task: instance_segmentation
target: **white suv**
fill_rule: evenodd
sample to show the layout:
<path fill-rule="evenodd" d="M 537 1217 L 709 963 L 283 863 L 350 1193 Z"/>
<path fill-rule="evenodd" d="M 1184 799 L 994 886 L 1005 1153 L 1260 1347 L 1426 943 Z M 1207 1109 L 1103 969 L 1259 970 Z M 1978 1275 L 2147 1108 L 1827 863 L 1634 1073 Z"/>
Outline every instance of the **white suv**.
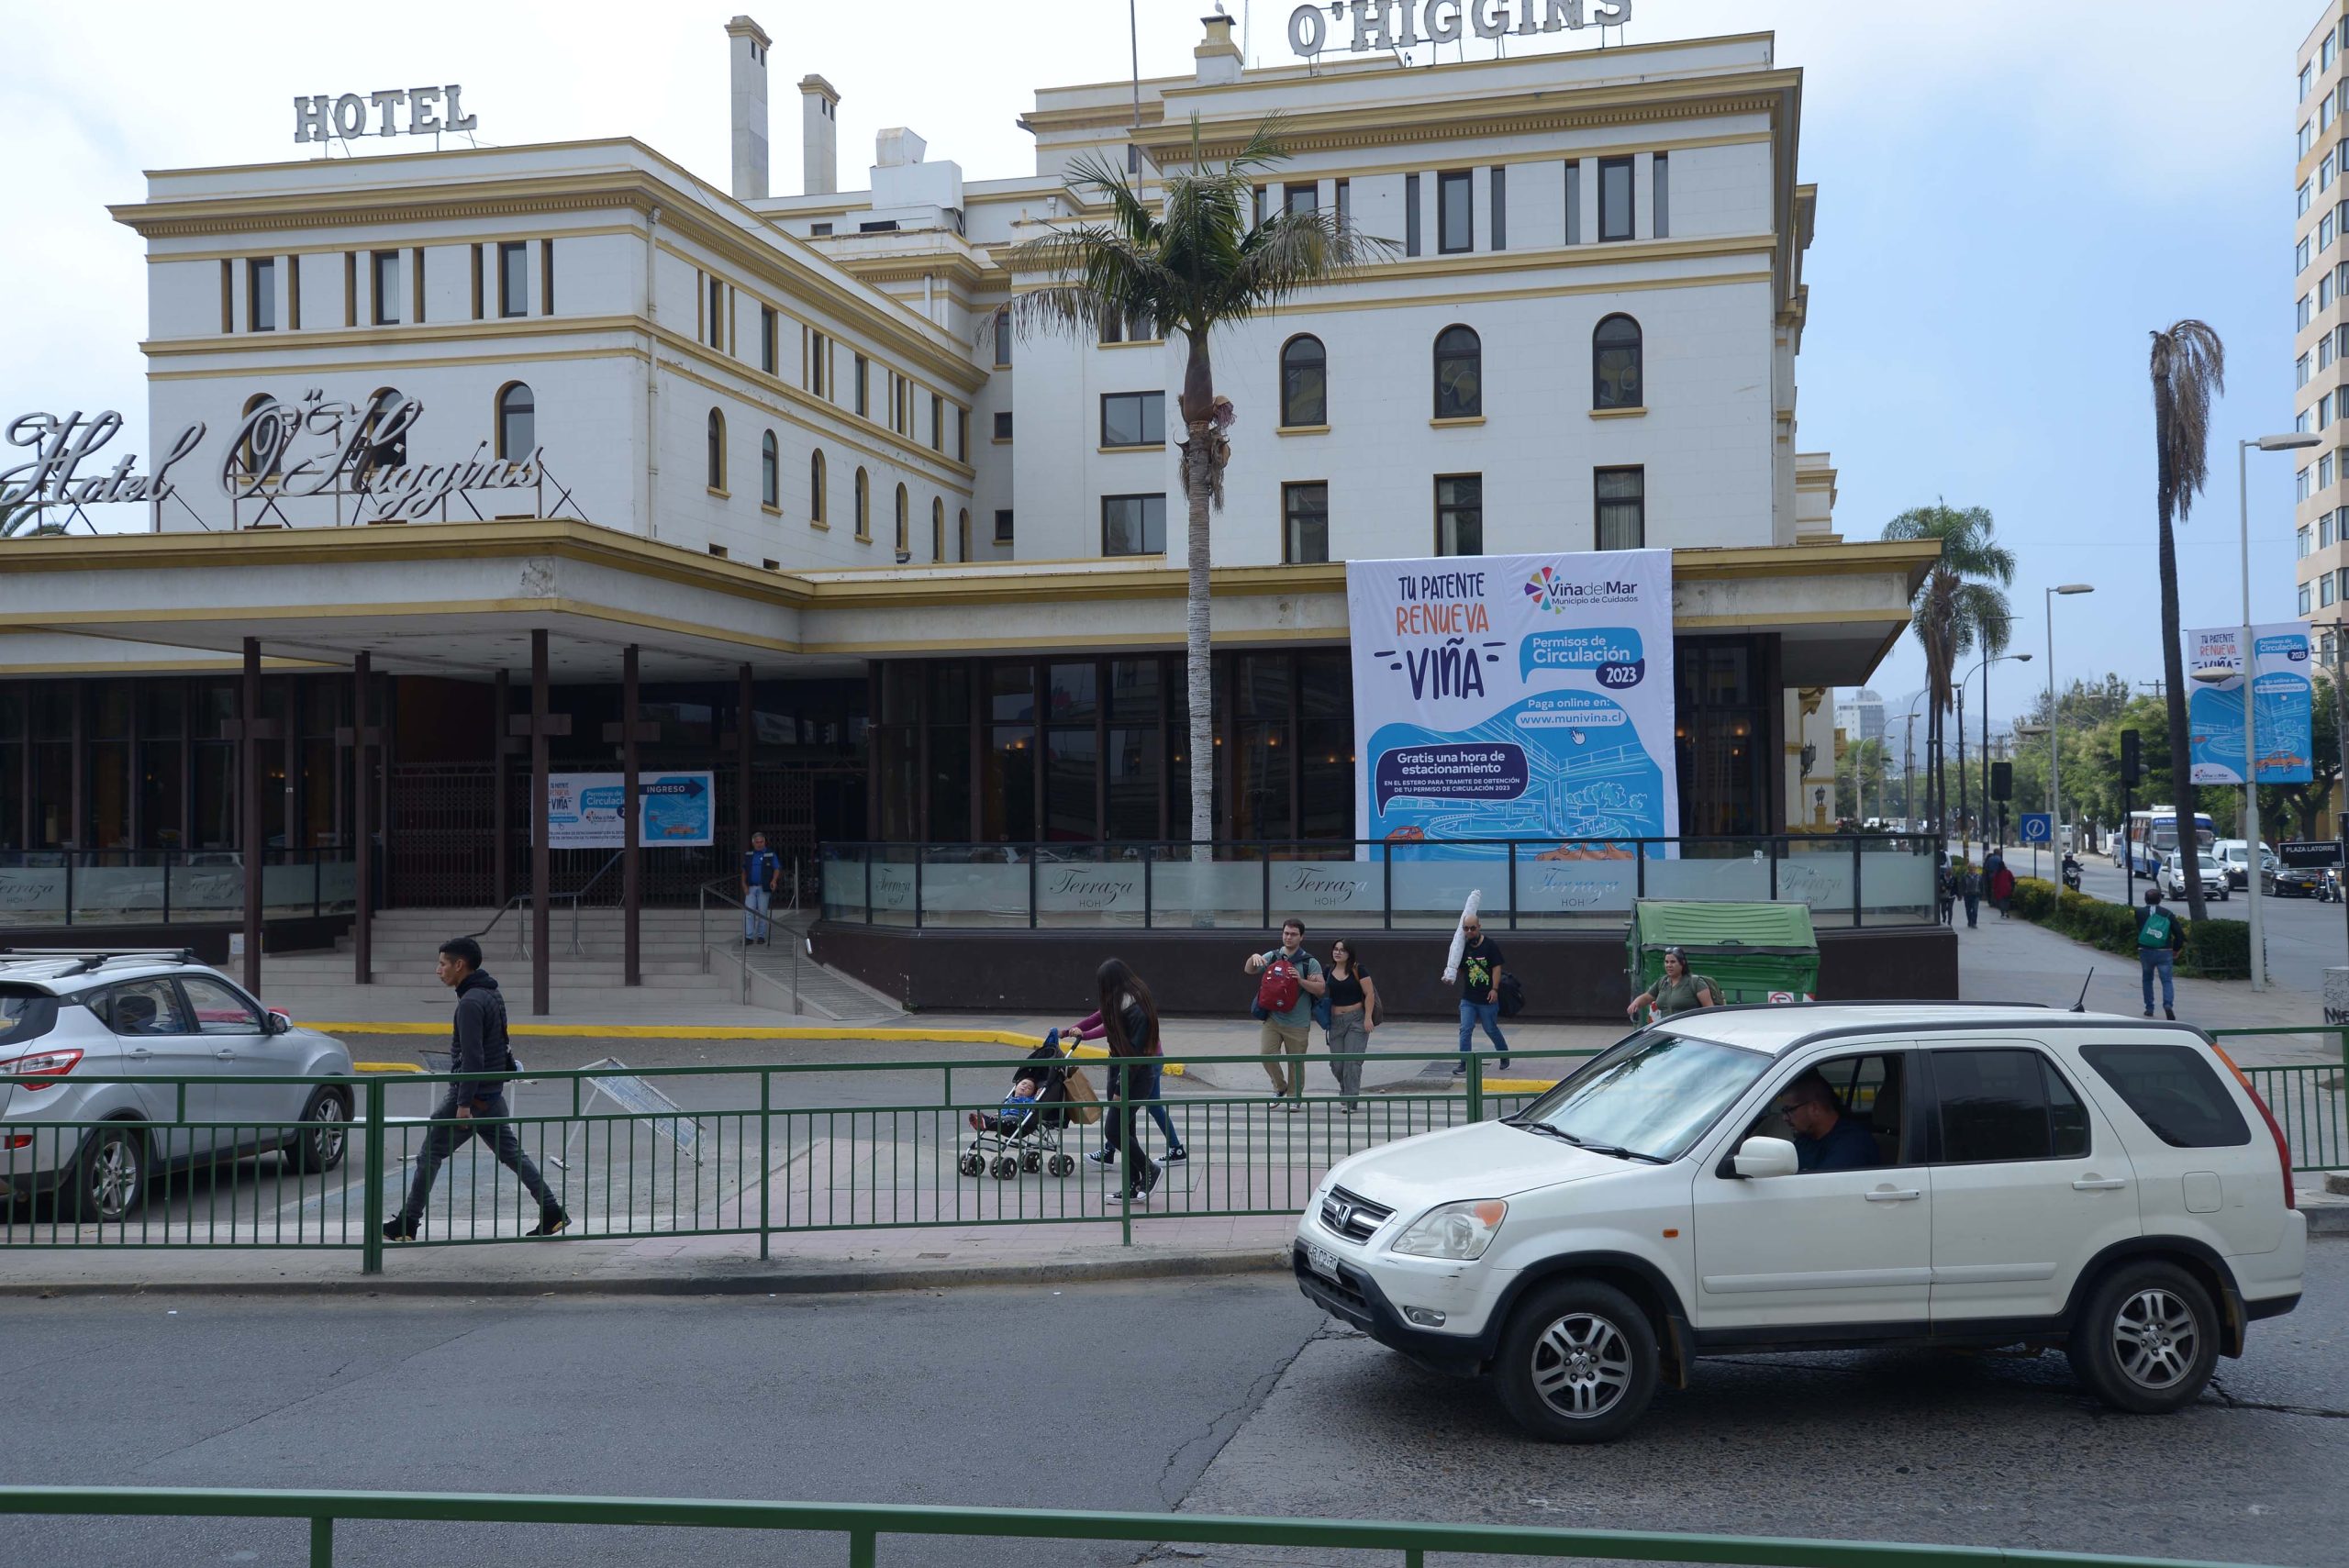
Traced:
<path fill-rule="evenodd" d="M 1292 1262 L 1306 1296 L 1387 1344 L 1441 1370 L 1492 1374 L 1508 1411 L 1535 1436 L 1575 1442 L 1610 1440 L 1637 1419 L 1663 1379 L 1683 1387 L 1697 1356 L 1825 1348 L 2061 1344 L 2092 1392 L 2124 1411 L 2171 1411 L 2195 1399 L 2221 1355 L 2241 1355 L 2249 1322 L 2291 1311 L 2300 1297 L 2307 1226 L 2293 1204 L 2289 1152 L 2273 1118 L 2216 1047 L 2194 1029 L 2133 1018 L 1992 1006 L 1800 1005 L 1688 1012 L 1623 1040 L 1514 1116 L 1418 1136 L 1358 1153 L 1332 1168 L 1300 1220 Z"/>
<path fill-rule="evenodd" d="M 328 1172 L 342 1160 L 354 1096 L 350 1084 L 270 1084 L 254 1077 L 351 1076 L 351 1062 L 342 1043 L 264 1008 L 233 983 L 184 951 L 0 951 L 0 1074 L 32 1081 L 0 1084 L 0 1206 L 21 1207 L 53 1193 L 60 1218 L 114 1223 L 136 1214 L 153 1178 L 173 1168 L 223 1165 L 273 1149 L 303 1172 Z M 131 1082 L 87 1082 L 100 1074 Z"/>

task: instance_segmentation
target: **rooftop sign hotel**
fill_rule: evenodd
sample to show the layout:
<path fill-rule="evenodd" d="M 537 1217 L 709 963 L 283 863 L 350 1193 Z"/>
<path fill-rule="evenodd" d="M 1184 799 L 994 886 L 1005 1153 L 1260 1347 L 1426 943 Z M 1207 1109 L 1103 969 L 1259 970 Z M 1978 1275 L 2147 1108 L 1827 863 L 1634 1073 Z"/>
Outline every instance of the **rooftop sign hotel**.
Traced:
<path fill-rule="evenodd" d="M 1510 34 L 1532 36 L 1594 26 L 1620 26 L 1631 18 L 1632 0 L 1334 0 L 1329 6 L 1303 6 L 1293 11 L 1288 23 L 1288 39 L 1294 53 L 1308 58 L 1329 49 L 1331 21 L 1351 17 L 1353 29 L 1346 46 L 1351 53 L 1408 48 L 1423 43 L 1457 42 L 1469 33 L 1479 39 L 1497 39 Z"/>

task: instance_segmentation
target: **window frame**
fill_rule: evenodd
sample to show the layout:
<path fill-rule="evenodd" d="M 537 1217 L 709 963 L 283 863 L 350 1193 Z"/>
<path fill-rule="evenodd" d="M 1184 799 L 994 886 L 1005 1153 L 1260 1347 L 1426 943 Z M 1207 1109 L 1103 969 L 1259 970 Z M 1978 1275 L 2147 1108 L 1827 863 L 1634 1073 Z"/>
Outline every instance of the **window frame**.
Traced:
<path fill-rule="evenodd" d="M 1163 557 L 1166 552 L 1166 492 L 1126 493 L 1106 494 L 1100 497 L 1099 513 L 1101 557 L 1107 559 Z M 1159 504 L 1159 549 L 1149 550 L 1149 521 L 1145 504 L 1137 527 L 1141 550 L 1112 551 L 1109 548 L 1110 507 L 1113 503 L 1125 502 L 1147 503 L 1153 500 Z"/>
<path fill-rule="evenodd" d="M 728 460 L 726 420 L 721 410 L 714 406 L 708 411 L 706 423 L 707 490 L 722 497 L 729 493 L 726 482 Z"/>
<path fill-rule="evenodd" d="M 1645 550 L 1648 507 L 1644 464 L 1597 465 L 1593 470 L 1593 550 Z M 1634 474 L 1638 479 L 1638 541 L 1628 544 L 1608 544 L 1604 542 L 1604 529 L 1607 507 L 1626 506 L 1625 497 L 1602 497 L 1600 487 L 1609 476 Z"/>
<path fill-rule="evenodd" d="M 1481 333 L 1465 322 L 1453 322 L 1438 331 L 1431 345 L 1431 418 L 1438 420 L 1482 419 L 1482 363 Z M 1449 361 L 1474 361 L 1474 406 L 1462 411 L 1444 413 L 1444 366 Z M 1446 339 L 1464 331 L 1474 350 L 1464 354 L 1456 350 L 1448 353 L 1444 347 Z"/>
<path fill-rule="evenodd" d="M 1651 154 L 1651 225 L 1652 238 L 1662 239 L 1669 237 L 1669 154 L 1664 150 Z"/>
<path fill-rule="evenodd" d="M 1627 312 L 1616 311 L 1605 315 L 1593 326 L 1591 342 L 1591 406 L 1594 411 L 1642 410 L 1646 407 L 1644 378 L 1644 328 L 1638 319 Z M 1601 354 L 1622 351 L 1623 344 L 1601 344 L 1600 337 L 1613 323 L 1625 323 L 1630 328 L 1631 380 L 1635 397 L 1630 401 L 1609 401 L 1601 372 Z"/>
<path fill-rule="evenodd" d="M 1015 538 L 1015 517 L 1013 508 L 995 508 L 993 514 L 993 532 L 992 542 L 998 545 L 1014 543 Z"/>
<path fill-rule="evenodd" d="M 854 538 L 861 542 L 871 542 L 872 536 L 870 525 L 871 490 L 869 471 L 859 465 L 854 474 Z"/>
<path fill-rule="evenodd" d="M 1282 557 L 1283 564 L 1293 565 L 1327 563 L 1330 559 L 1329 535 L 1330 514 L 1328 480 L 1284 481 L 1281 485 Z M 1318 556 L 1308 557 L 1299 552 L 1299 527 L 1301 520 L 1296 500 L 1302 492 L 1320 491 L 1319 517 L 1322 549 Z"/>
<path fill-rule="evenodd" d="M 1629 242 L 1637 239 L 1636 156 L 1598 158 L 1598 202 L 1597 239 L 1601 243 Z M 1609 175 L 1613 171 L 1620 171 L 1623 210 L 1621 214 L 1621 233 L 1610 232 L 1610 203 L 1609 199 Z"/>
<path fill-rule="evenodd" d="M 1419 173 L 1412 172 L 1405 175 L 1405 253 L 1407 257 L 1417 257 L 1422 254 L 1421 181 Z"/>
<path fill-rule="evenodd" d="M 995 312 L 994 322 L 993 369 L 1007 369 L 1011 366 L 1012 339 L 1011 314 L 1008 306 L 1002 306 Z"/>
<path fill-rule="evenodd" d="M 248 257 L 246 272 L 246 328 L 252 332 L 274 332 L 279 328 L 276 293 L 276 257 Z M 261 320 L 264 301 L 268 319 L 265 325 Z"/>
<path fill-rule="evenodd" d="M 1098 447 L 1106 450 L 1147 450 L 1163 449 L 1165 444 L 1165 394 L 1162 389 L 1098 394 L 1097 424 Z M 1131 399 L 1138 402 L 1136 430 L 1141 439 L 1130 441 L 1112 440 L 1109 418 L 1111 405 Z M 1156 399 L 1158 432 L 1156 439 L 1150 439 L 1147 413 L 1152 399 Z"/>
<path fill-rule="evenodd" d="M 535 393 L 529 384 L 518 380 L 509 382 L 500 388 L 494 400 L 493 416 L 493 450 L 499 461 L 517 462 L 529 455 L 529 450 L 535 449 Z M 512 406 L 512 400 L 517 393 L 529 401 L 527 408 L 521 411 L 529 417 L 531 440 L 518 452 L 509 438 L 508 425 L 516 411 Z"/>
<path fill-rule="evenodd" d="M 779 327 L 781 315 L 775 307 L 761 303 L 762 373 L 771 376 L 779 376 L 780 345 Z"/>
<path fill-rule="evenodd" d="M 496 246 L 496 264 L 498 317 L 504 319 L 528 317 L 528 284 L 529 261 L 527 241 L 499 241 Z"/>
<path fill-rule="evenodd" d="M 1286 429 L 1322 429 L 1330 427 L 1328 401 L 1328 358 L 1326 345 L 1316 334 L 1305 332 L 1293 335 L 1282 345 L 1277 358 L 1279 428 Z M 1291 355 L 1309 344 L 1315 367 L 1320 371 L 1319 418 L 1297 418 L 1295 400 L 1298 395 L 1292 382 L 1293 373 L 1308 367 L 1292 364 Z"/>
<path fill-rule="evenodd" d="M 1464 254 L 1474 252 L 1474 224 L 1475 213 L 1473 169 L 1437 171 L 1437 254 Z M 1451 243 L 1449 214 L 1453 210 L 1450 197 L 1455 191 L 1461 206 L 1460 214 L 1463 242 L 1457 245 Z"/>
<path fill-rule="evenodd" d="M 1483 527 L 1482 471 L 1434 474 L 1431 493 L 1433 507 L 1433 554 L 1439 557 L 1480 558 L 1485 554 Z M 1459 517 L 1473 507 L 1477 548 L 1473 553 L 1446 549 L 1444 527 L 1448 511 L 1453 516 L 1456 535 Z M 1443 486 L 1448 482 L 1473 481 L 1477 488 L 1474 504 L 1453 503 L 1448 508 L 1444 499 Z"/>
<path fill-rule="evenodd" d="M 1009 444 L 1014 439 L 1013 410 L 996 410 L 992 414 L 991 428 L 991 442 L 1000 444 Z"/>
<path fill-rule="evenodd" d="M 402 253 L 396 249 L 371 250 L 369 273 L 371 287 L 370 312 L 372 325 L 380 326 L 401 324 L 398 272 Z M 390 280 L 390 288 L 384 287 L 387 272 Z"/>
<path fill-rule="evenodd" d="M 820 448 L 811 450 L 809 470 L 810 524 L 814 526 L 828 528 L 828 482 L 826 459 Z"/>
<path fill-rule="evenodd" d="M 2065 1162 L 2094 1159 L 2098 1149 L 2092 1102 L 2062 1069 L 2053 1051 L 2036 1040 L 1984 1039 L 1959 1043 L 1930 1043 L 1919 1051 L 1932 1107 L 1926 1120 L 1927 1162 L 1935 1167 L 1970 1167 Z M 1948 1057 L 1986 1052 L 2021 1053 L 2036 1058 L 2042 1069 L 2042 1088 L 2047 1114 L 2047 1152 L 1990 1159 L 1959 1159 L 1950 1156 L 1945 1130 L 1942 1063 Z M 2047 1092 L 2049 1076 L 2062 1083 L 2080 1109 L 2087 1146 L 2077 1152 L 2059 1152 L 2052 1093 Z"/>
<path fill-rule="evenodd" d="M 763 431 L 761 448 L 761 504 L 766 508 L 780 512 L 780 448 L 775 431 L 772 428 Z"/>

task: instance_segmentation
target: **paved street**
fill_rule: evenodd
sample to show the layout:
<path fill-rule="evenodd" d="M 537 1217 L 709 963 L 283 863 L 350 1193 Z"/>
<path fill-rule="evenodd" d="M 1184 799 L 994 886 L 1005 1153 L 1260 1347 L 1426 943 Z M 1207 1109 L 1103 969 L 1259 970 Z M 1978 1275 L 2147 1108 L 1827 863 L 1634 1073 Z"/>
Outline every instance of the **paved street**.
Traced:
<path fill-rule="evenodd" d="M 108 1298 L 0 1301 L 0 1337 L 12 1347 L 12 1426 L 41 1439 L 7 1446 L 5 1481 L 220 1485 L 298 1482 L 330 1486 L 920 1501 L 1617 1526 L 2020 1544 L 2311 1565 L 2339 1561 L 2339 1473 L 2349 1462 L 2349 1242 L 2313 1248 L 2308 1305 L 2257 1332 L 2249 1358 L 2223 1364 L 2220 1389 L 2176 1418 L 2110 1416 L 2072 1384 L 2064 1360 L 1885 1354 L 1757 1358 L 1706 1363 L 1691 1391 L 1664 1395 L 1631 1440 L 1609 1450 L 1558 1450 L 1521 1440 L 1483 1388 L 1426 1373 L 1320 1317 L 1280 1277 L 789 1298 L 485 1300 Z M 674 1541 L 562 1532 L 352 1526 L 339 1540 L 338 1562 L 395 1568 L 462 1560 L 529 1565 L 691 1556 L 705 1566 L 830 1559 L 831 1542 L 810 1550 L 726 1534 Z M 11 1521 L 0 1564 L 289 1562 L 298 1532 L 277 1523 Z M 1123 1550 L 905 1540 L 883 1546 L 889 1563 L 1119 1562 Z"/>

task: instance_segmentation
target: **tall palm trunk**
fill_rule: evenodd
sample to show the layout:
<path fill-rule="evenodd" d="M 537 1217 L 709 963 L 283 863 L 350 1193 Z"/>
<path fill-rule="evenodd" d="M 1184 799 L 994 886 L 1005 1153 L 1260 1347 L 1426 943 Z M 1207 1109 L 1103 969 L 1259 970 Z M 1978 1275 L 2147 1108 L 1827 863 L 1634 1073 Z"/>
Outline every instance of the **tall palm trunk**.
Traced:
<path fill-rule="evenodd" d="M 1205 336 L 1190 336 L 1181 406 L 1187 438 L 1183 446 L 1183 473 L 1187 511 L 1186 635 L 1190 809 L 1189 835 L 1194 860 L 1204 862 L 1212 857 L 1208 844 L 1213 836 L 1213 763 L 1210 617 L 1210 506 L 1218 488 L 1217 458 L 1219 435 L 1214 427 L 1214 399 L 1211 363 Z"/>
<path fill-rule="evenodd" d="M 2206 913 L 2200 873 L 2199 835 L 2194 827 L 2198 791 L 2191 782 L 2189 726 L 2180 719 L 2186 693 L 2173 528 L 2169 508 L 2165 505 L 2158 509 L 2158 556 L 2165 675 L 2171 720 L 2168 726 L 2169 757 L 2176 812 L 2176 838 L 2182 864 L 2190 922 L 2200 923 Z M 2245 701 L 2250 699 L 2250 682 L 2245 679 Z M 2162 493 L 2169 491 L 2165 476 Z"/>

